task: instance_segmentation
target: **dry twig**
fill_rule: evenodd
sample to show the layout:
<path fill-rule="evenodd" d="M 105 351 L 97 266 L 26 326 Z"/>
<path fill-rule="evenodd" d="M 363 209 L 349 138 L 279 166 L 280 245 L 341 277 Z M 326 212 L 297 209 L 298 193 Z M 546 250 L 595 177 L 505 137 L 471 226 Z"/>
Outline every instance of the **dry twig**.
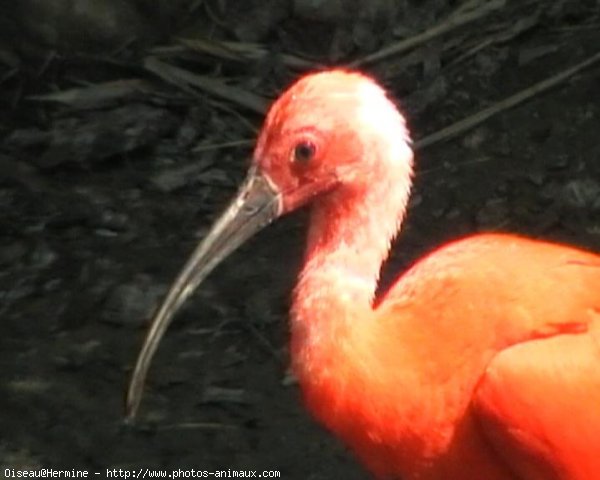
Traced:
<path fill-rule="evenodd" d="M 600 61 L 600 52 L 597 53 L 574 66 L 560 72 L 480 111 L 434 133 L 416 141 L 414 145 L 416 149 L 422 149 L 447 140 L 467 131 L 482 123 L 493 116 L 516 106 L 535 96 L 540 94 L 558 85 L 583 70 L 592 66 Z"/>
<path fill-rule="evenodd" d="M 226 60 L 248 62 L 255 62 L 264 58 L 271 54 L 267 48 L 262 45 L 254 43 L 242 42 L 220 41 L 212 39 L 180 39 L 179 41 L 183 47 L 194 52 L 205 54 L 220 58 Z M 308 69 L 315 68 L 315 63 L 290 54 L 281 54 L 280 57 L 283 64 L 291 68 L 304 69 Z"/>
<path fill-rule="evenodd" d="M 216 96 L 230 101 L 260 114 L 265 114 L 269 103 L 263 98 L 237 87 L 233 87 L 221 81 L 214 78 L 194 74 L 191 72 L 174 66 L 161 61 L 154 57 L 147 57 L 144 63 L 146 69 L 157 75 L 164 80 L 181 88 L 188 92 L 193 90 L 188 87 L 194 87 Z"/>
<path fill-rule="evenodd" d="M 149 83 L 143 80 L 137 79 L 126 79 L 106 82 L 84 87 L 65 90 L 39 95 L 32 95 L 27 97 L 28 100 L 44 102 L 54 102 L 64 104 L 76 108 L 96 108 L 116 101 L 120 101 L 133 98 L 139 95 L 150 93 L 154 90 Z"/>
<path fill-rule="evenodd" d="M 442 22 L 419 34 L 387 46 L 375 52 L 353 62 L 348 66 L 356 67 L 374 63 L 390 56 L 395 55 L 421 45 L 441 35 L 459 27 L 472 22 L 492 13 L 505 5 L 505 0 L 493 0 L 484 2 L 479 8 L 466 10 L 461 6 L 458 11 L 454 13 Z M 468 2 L 470 6 L 473 2 Z"/>

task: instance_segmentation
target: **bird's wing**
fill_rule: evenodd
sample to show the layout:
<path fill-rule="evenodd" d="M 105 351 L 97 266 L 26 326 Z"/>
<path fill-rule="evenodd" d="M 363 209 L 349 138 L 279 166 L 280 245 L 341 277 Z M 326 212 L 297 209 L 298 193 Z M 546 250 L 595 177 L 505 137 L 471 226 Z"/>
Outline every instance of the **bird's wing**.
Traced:
<path fill-rule="evenodd" d="M 485 436 L 492 446 L 520 478 L 531 480 L 587 480 L 600 479 L 600 318 L 591 324 L 588 333 L 576 335 L 562 335 L 518 344 L 499 353 L 491 363 L 475 392 L 473 407 Z"/>

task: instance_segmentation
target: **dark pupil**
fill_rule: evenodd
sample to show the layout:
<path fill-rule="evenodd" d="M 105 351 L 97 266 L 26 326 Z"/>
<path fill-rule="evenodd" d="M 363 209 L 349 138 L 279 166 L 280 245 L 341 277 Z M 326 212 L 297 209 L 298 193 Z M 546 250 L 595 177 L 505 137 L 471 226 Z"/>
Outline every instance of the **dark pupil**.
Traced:
<path fill-rule="evenodd" d="M 312 159 L 315 153 L 315 147 L 312 143 L 308 142 L 303 142 L 298 144 L 295 148 L 294 153 L 295 161 L 303 163 L 306 163 Z"/>

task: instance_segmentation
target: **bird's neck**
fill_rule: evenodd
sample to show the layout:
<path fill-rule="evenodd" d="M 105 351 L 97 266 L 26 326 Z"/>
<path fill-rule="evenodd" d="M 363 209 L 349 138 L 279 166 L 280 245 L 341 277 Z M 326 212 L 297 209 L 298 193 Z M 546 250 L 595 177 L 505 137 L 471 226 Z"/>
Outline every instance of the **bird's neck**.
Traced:
<path fill-rule="evenodd" d="M 410 187 L 405 178 L 393 178 L 389 175 L 386 180 L 379 183 L 377 189 L 367 187 L 335 190 L 315 204 L 312 212 L 307 244 L 306 261 L 295 292 L 291 318 L 291 330 L 292 362 L 298 378 L 317 380 L 312 371 L 327 372 L 327 366 L 344 360 L 338 356 L 347 354 L 343 347 L 351 344 L 350 338 L 360 330 L 359 324 L 369 323 L 373 316 L 372 303 L 377 286 L 381 267 L 389 252 L 390 244 L 398 230 L 406 208 Z"/>

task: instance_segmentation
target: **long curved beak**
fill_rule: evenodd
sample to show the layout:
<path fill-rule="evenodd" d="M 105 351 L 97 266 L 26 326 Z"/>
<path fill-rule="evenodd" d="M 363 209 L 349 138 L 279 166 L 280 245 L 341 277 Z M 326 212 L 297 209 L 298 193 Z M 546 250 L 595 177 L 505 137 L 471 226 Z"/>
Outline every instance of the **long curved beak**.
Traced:
<path fill-rule="evenodd" d="M 249 238 L 283 213 L 283 209 L 281 196 L 268 177 L 260 173 L 256 168 L 252 168 L 234 200 L 215 223 L 209 233 L 197 247 L 182 269 L 154 317 L 140 352 L 130 382 L 126 402 L 126 415 L 129 420 L 134 418 L 140 403 L 149 366 L 161 339 L 178 309 L 213 269 L 223 260 Z"/>

